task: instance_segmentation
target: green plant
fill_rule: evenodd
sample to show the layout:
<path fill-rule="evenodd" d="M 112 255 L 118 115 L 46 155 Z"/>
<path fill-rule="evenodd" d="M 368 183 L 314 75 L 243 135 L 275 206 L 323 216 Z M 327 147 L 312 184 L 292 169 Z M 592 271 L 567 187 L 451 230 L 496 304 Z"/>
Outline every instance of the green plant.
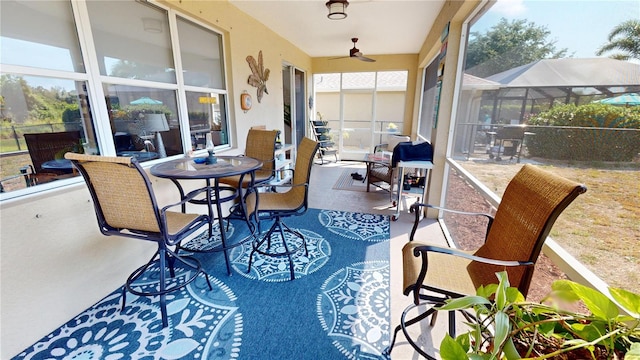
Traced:
<path fill-rule="evenodd" d="M 527 124 L 539 126 L 531 129 L 536 135 L 527 139 L 527 149 L 531 156 L 549 159 L 571 160 L 632 161 L 640 151 L 640 106 L 632 107 L 623 107 L 604 104 L 592 103 L 578 106 L 570 104 L 556 106 L 548 111 L 526 118 Z"/>
<path fill-rule="evenodd" d="M 500 283 L 478 287 L 476 296 L 468 296 L 451 300 L 437 310 L 472 310 L 479 321 L 469 322 L 470 331 L 453 339 L 447 334 L 441 343 L 440 352 L 442 359 L 509 359 L 534 358 L 539 359 L 556 358 L 562 354 L 580 351 L 579 358 L 608 359 L 617 359 L 624 354 L 625 359 L 640 359 L 640 295 L 620 289 L 610 288 L 610 294 L 628 315 L 621 313 L 617 305 L 602 293 L 587 287 L 568 280 L 558 280 L 553 283 L 551 292 L 544 303 L 527 302 L 517 288 L 510 287 L 506 271 L 497 274 Z M 591 313 L 586 314 L 561 308 L 557 303 L 564 302 L 574 303 L 580 300 Z"/>

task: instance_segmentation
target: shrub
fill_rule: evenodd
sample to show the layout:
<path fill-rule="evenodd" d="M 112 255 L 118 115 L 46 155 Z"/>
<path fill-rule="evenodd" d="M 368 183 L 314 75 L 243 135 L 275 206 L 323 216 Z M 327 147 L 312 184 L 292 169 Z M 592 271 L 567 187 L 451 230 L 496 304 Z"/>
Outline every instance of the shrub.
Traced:
<path fill-rule="evenodd" d="M 578 106 L 571 104 L 557 106 L 546 112 L 531 117 L 527 120 L 530 125 L 539 126 L 531 130 L 537 134 L 527 140 L 527 146 L 530 156 L 564 160 L 631 161 L 640 151 L 640 107 L 621 107 L 603 104 L 589 104 Z"/>

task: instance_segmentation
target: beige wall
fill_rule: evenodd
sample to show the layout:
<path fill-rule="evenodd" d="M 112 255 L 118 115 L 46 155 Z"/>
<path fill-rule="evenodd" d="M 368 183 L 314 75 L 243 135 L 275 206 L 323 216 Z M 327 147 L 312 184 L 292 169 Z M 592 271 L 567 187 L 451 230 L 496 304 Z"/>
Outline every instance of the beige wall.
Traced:
<path fill-rule="evenodd" d="M 1 345 L 0 358 L 9 358 L 104 297 L 110 291 L 122 285 L 127 275 L 151 256 L 155 249 L 152 244 L 130 239 L 102 236 L 98 231 L 90 197 L 83 183 L 76 183 L 51 191 L 44 191 L 17 199 L 5 201 L 0 205 L 0 237 L 2 242 L 0 257 Z M 443 9 L 443 17 L 429 34 L 420 55 L 395 55 L 375 56 L 377 63 L 366 63 L 349 59 L 329 61 L 325 58 L 310 58 L 291 44 L 225 1 L 205 1 L 174 0 L 162 2 L 182 12 L 198 18 L 224 33 L 232 131 L 232 140 L 236 146 L 235 152 L 244 152 L 246 134 L 251 126 L 264 125 L 268 128 L 282 129 L 282 115 L 283 111 L 281 65 L 285 61 L 307 72 L 308 80 L 313 73 L 392 70 L 409 70 L 408 88 L 404 122 L 415 132 L 419 95 L 421 68 L 439 46 L 439 35 L 444 23 L 455 16 L 460 17 L 461 2 L 448 2 Z M 255 89 L 246 84 L 250 71 L 245 59 L 249 54 L 257 58 L 259 49 L 263 51 L 265 66 L 272 71 L 267 85 L 269 93 L 258 104 Z M 437 139 L 437 156 L 442 159 L 447 122 L 442 117 L 450 114 L 453 79 L 448 81 L 444 85 Z M 174 187 L 165 180 L 154 179 L 154 186 L 162 204 L 178 197 Z M 253 96 L 253 108 L 245 113 L 240 110 L 239 96 L 244 89 Z M 458 56 L 447 57 L 447 77 L 452 75 Z M 460 24 L 452 22 L 451 39 L 460 35 L 455 29 Z M 436 159 L 437 172 L 442 173 L 443 160 Z M 221 263 L 220 272 L 225 272 L 220 253 Z M 195 182 L 189 186 L 197 187 Z"/>

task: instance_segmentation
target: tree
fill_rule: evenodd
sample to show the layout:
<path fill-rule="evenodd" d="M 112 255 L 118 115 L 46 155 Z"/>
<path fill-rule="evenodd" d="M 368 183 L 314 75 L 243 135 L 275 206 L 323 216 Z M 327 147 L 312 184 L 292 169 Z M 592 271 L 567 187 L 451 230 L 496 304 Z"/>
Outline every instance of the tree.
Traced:
<path fill-rule="evenodd" d="M 497 24 L 483 34 L 472 32 L 467 51 L 466 72 L 474 76 L 485 77 L 542 59 L 553 58 L 561 58 L 566 56 L 567 49 L 557 50 L 555 46 L 556 41 L 547 40 L 551 32 L 544 26 L 539 26 L 525 20 L 513 20 L 509 22 L 503 17 Z"/>
<path fill-rule="evenodd" d="M 600 56 L 607 52 L 614 51 L 620 51 L 610 55 L 610 58 L 621 60 L 640 59 L 640 20 L 629 20 L 620 24 L 613 28 L 608 37 L 608 43 L 599 48 L 595 55 Z"/>

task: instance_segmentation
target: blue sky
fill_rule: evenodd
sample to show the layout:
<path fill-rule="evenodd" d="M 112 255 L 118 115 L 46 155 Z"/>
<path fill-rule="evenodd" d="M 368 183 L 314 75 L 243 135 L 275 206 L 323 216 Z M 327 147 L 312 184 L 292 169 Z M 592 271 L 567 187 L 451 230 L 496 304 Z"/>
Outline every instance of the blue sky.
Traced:
<path fill-rule="evenodd" d="M 546 26 L 551 33 L 548 40 L 555 40 L 557 49 L 567 48 L 569 56 L 572 52 L 576 58 L 589 58 L 596 57 L 595 52 L 600 46 L 606 43 L 608 35 L 615 26 L 627 20 L 640 19 L 640 0 L 582 0 L 578 1 L 558 0 L 554 1 L 548 0 L 499 0 L 470 30 L 483 33 L 496 23 L 503 17 L 509 20 L 516 19 L 525 19 L 538 25 Z"/>

